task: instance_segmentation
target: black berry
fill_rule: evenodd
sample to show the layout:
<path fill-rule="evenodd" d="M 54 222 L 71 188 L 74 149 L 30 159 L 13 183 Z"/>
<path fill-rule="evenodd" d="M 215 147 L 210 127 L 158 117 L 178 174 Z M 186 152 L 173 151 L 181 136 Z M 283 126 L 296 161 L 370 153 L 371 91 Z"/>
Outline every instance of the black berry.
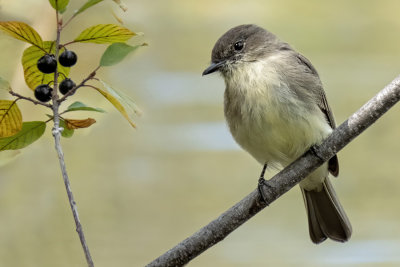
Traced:
<path fill-rule="evenodd" d="M 66 67 L 70 67 L 76 64 L 77 60 L 77 56 L 73 51 L 65 50 L 59 57 L 59 61 L 62 66 Z"/>
<path fill-rule="evenodd" d="M 59 85 L 59 91 L 64 95 L 69 92 L 72 88 L 74 88 L 76 84 L 70 79 L 68 78 L 64 79 Z"/>
<path fill-rule="evenodd" d="M 38 60 L 37 65 L 38 69 L 43 73 L 47 73 L 46 74 L 55 72 L 55 71 L 57 67 L 57 62 L 54 55 L 50 54 L 47 54 L 43 56 Z"/>
<path fill-rule="evenodd" d="M 47 102 L 51 99 L 52 95 L 52 90 L 53 90 L 50 86 L 46 84 L 41 84 L 43 85 L 40 85 L 35 88 L 34 94 L 36 98 L 36 99 L 42 102 Z"/>

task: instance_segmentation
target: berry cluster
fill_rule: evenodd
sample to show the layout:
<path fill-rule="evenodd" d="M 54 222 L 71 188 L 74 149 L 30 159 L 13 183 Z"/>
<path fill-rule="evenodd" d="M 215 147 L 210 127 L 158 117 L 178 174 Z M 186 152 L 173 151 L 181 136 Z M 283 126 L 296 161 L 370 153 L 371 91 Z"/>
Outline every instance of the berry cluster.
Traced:
<path fill-rule="evenodd" d="M 57 60 L 53 54 L 46 54 L 38 60 L 37 65 L 38 69 L 43 73 L 47 74 L 54 73 L 57 68 Z M 34 94 L 37 100 L 43 102 L 47 102 L 51 100 L 53 88 L 50 87 L 49 84 L 41 84 L 35 88 Z M 59 56 L 58 61 L 62 66 L 66 67 L 70 67 L 76 64 L 77 60 L 77 55 L 72 51 L 66 50 Z M 64 95 L 68 93 L 72 89 L 75 87 L 75 83 L 69 78 L 65 78 L 59 85 L 59 91 Z"/>

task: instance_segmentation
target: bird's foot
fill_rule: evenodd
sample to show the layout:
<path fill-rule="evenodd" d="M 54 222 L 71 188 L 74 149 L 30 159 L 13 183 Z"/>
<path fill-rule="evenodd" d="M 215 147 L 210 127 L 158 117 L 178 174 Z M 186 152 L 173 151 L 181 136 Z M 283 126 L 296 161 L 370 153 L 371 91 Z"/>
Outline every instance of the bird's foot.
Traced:
<path fill-rule="evenodd" d="M 258 189 L 260 196 L 261 200 L 266 204 L 268 204 L 266 196 L 264 193 L 263 188 L 263 186 L 265 186 L 269 189 L 271 189 L 271 187 L 268 182 L 268 181 L 264 179 L 264 175 L 267 167 L 267 165 L 266 163 L 263 167 L 262 171 L 258 180 Z"/>

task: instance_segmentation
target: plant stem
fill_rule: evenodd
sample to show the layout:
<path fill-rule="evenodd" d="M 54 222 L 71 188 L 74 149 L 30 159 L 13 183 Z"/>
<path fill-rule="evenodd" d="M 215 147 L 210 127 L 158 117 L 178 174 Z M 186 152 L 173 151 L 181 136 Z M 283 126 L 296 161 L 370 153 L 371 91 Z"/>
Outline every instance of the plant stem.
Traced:
<path fill-rule="evenodd" d="M 52 98 L 52 102 L 53 116 L 54 126 L 52 132 L 53 136 L 55 140 L 55 148 L 57 152 L 61 170 L 70 205 L 73 215 L 76 226 L 76 230 L 79 236 L 81 243 L 82 247 L 84 251 L 87 263 L 89 267 L 95 266 L 91 257 L 89 249 L 87 244 L 79 217 L 77 207 L 71 188 L 67 172 L 63 153 L 60 140 L 61 138 L 61 132 L 62 130 L 59 126 L 60 121 L 59 116 L 59 106 L 60 104 L 58 100 L 58 70 L 56 69 L 54 76 L 54 86 Z M 55 57 L 58 58 L 59 51 L 60 37 L 61 32 L 62 28 L 62 23 L 59 19 L 58 15 L 58 11 L 56 11 L 57 23 L 57 34 L 55 52 Z"/>
<path fill-rule="evenodd" d="M 17 97 L 17 100 L 21 99 L 29 101 L 36 105 L 40 105 L 50 108 L 52 108 L 52 105 L 38 101 L 35 100 L 29 97 L 26 97 L 19 94 L 11 90 L 8 92 L 13 96 Z"/>
<path fill-rule="evenodd" d="M 57 100 L 60 105 L 63 101 L 64 101 L 70 96 L 74 94 L 80 87 L 86 86 L 85 83 L 90 80 L 95 79 L 94 77 L 95 77 L 97 71 L 100 67 L 99 65 L 95 70 L 90 73 L 85 79 L 83 79 L 81 83 L 77 85 L 65 94 L 62 98 L 58 99 Z"/>
<path fill-rule="evenodd" d="M 64 47 L 71 44 L 75 43 L 75 41 L 71 41 L 62 45 L 64 46 Z"/>

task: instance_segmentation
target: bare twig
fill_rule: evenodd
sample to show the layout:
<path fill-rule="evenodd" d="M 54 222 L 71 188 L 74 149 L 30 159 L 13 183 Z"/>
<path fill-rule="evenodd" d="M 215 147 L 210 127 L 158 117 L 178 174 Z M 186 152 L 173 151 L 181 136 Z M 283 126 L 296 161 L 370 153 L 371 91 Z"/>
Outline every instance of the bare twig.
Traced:
<path fill-rule="evenodd" d="M 52 108 L 52 105 L 38 101 L 28 97 L 26 97 L 15 92 L 11 90 L 10 89 L 9 93 L 14 96 L 17 97 L 17 100 L 20 99 L 26 100 L 31 102 L 36 105 L 40 105 L 50 108 Z"/>
<path fill-rule="evenodd" d="M 59 104 L 66 100 L 69 96 L 73 95 L 80 87 L 86 86 L 85 83 L 90 80 L 93 79 L 95 79 L 95 76 L 97 71 L 100 67 L 99 65 L 95 70 L 90 73 L 85 79 L 83 79 L 81 83 L 77 85 L 69 91 L 61 98 L 57 100 Z"/>
<path fill-rule="evenodd" d="M 71 41 L 62 45 L 64 46 L 64 47 L 71 44 L 76 43 L 76 41 Z"/>
<path fill-rule="evenodd" d="M 400 100 L 400 76 L 399 76 L 388 85 L 372 99 L 351 116 L 337 128 L 333 132 L 322 144 L 314 148 L 313 151 L 309 150 L 305 154 L 268 181 L 268 185 L 263 188 L 266 203 L 260 200 L 259 190 L 255 190 L 216 219 L 149 264 L 148 267 L 159 266 L 182 266 L 215 244 L 219 242 L 241 225 L 289 190 L 302 180 L 310 173 L 332 157 L 345 146 L 370 126 L 387 111 Z"/>
<path fill-rule="evenodd" d="M 89 267 L 93 267 L 94 265 L 84 234 L 80 221 L 76 203 L 72 192 L 67 172 L 60 140 L 61 132 L 62 130 L 59 125 L 60 121 L 59 114 L 59 107 L 60 103 L 58 97 L 58 72 L 56 69 L 54 76 L 54 88 L 52 98 L 52 105 L 53 113 L 54 127 L 52 132 L 55 140 L 55 148 L 57 152 L 64 182 L 68 197 L 70 205 L 73 215 L 76 226 L 76 230 L 79 236 L 81 243 L 86 259 L 87 263 Z M 57 22 L 57 37 L 56 42 L 55 57 L 58 58 L 59 50 L 60 36 L 62 28 L 62 23 L 59 18 L 57 10 L 56 12 Z"/>

